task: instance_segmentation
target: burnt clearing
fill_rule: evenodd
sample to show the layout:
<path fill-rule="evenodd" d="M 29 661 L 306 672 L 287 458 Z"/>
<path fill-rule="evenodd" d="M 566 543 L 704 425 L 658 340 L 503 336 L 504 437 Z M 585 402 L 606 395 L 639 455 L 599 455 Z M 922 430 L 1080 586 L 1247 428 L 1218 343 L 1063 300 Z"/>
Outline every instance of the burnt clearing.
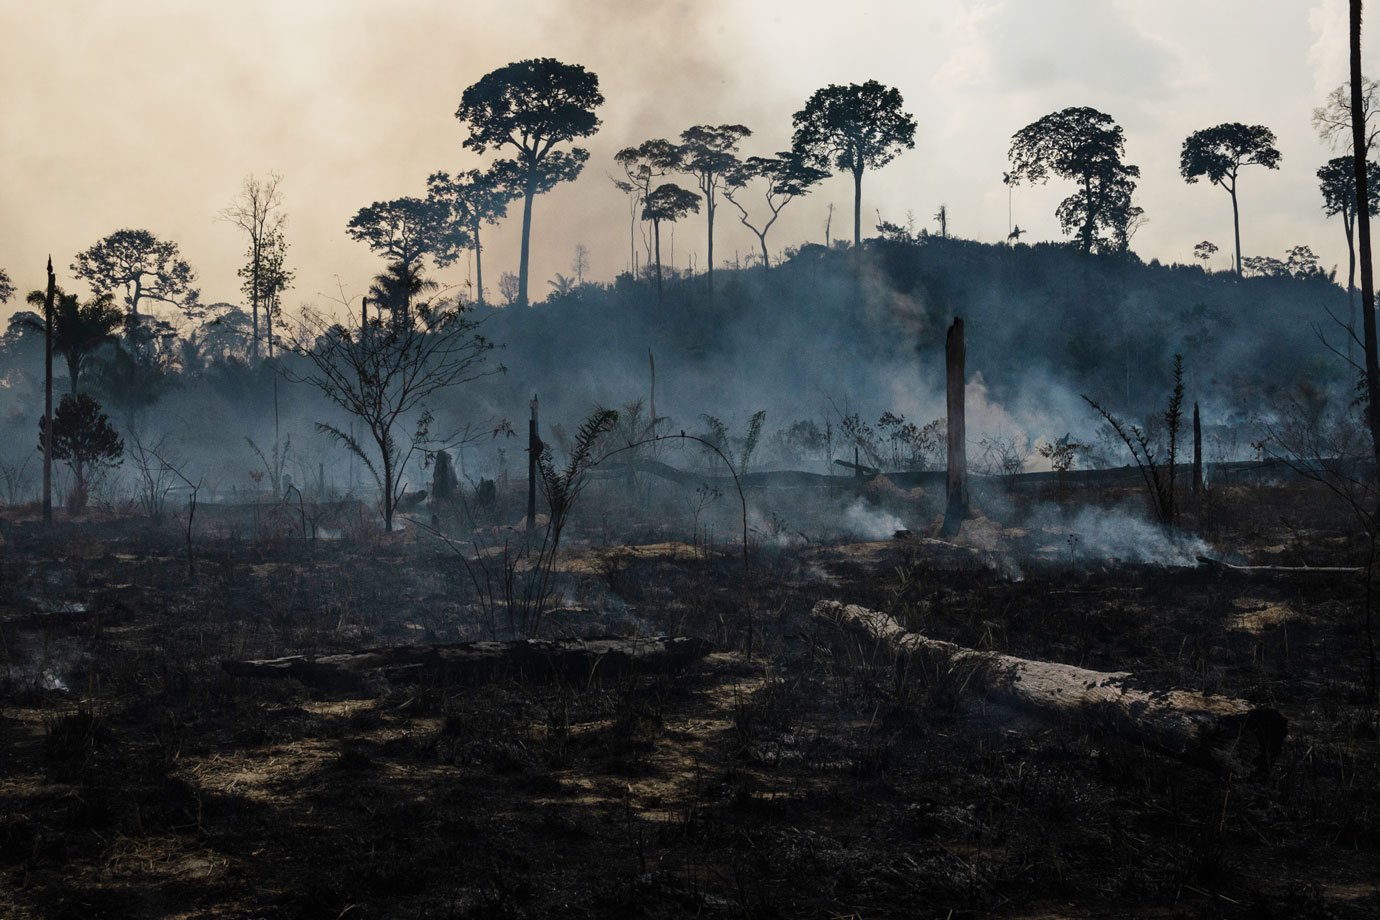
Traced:
<path fill-rule="evenodd" d="M 671 534 L 613 489 L 594 488 L 554 567 L 559 602 L 540 628 L 542 636 L 677 635 L 711 642 L 710 655 L 675 672 L 574 682 L 500 673 L 465 682 L 370 680 L 346 691 L 227 675 L 221 662 L 517 636 L 507 623 L 488 620 L 453 547 L 417 525 L 399 534 L 327 541 L 263 532 L 266 513 L 243 527 L 209 505 L 189 575 L 182 527 L 96 513 L 46 529 L 15 508 L 4 518 L 0 589 L 1 720 L 0 914 L 9 917 L 798 917 L 1372 917 L 1380 910 L 1380 749 L 1364 686 L 1364 579 L 1325 574 L 1246 575 L 1205 567 L 1122 562 L 1077 555 L 1077 538 L 977 517 L 944 542 L 915 526 L 906 539 L 818 542 L 754 529 L 746 583 L 740 544 Z M 872 607 L 925 635 L 975 649 L 1132 674 L 1143 687 L 1203 690 L 1278 708 L 1290 725 L 1284 747 L 1265 776 L 1230 780 L 1124 742 L 999 706 L 969 691 L 962 673 L 898 667 L 889 652 L 822 627 L 809 612 L 823 598 Z M 1296 483 L 1221 487 L 1184 519 L 1213 551 L 1245 563 L 1364 565 L 1365 548 L 1317 486 Z M 1112 487 L 1072 490 L 1053 485 L 1038 500 L 1067 510 L 1139 500 Z M 909 520 L 929 520 L 934 508 L 872 488 L 873 501 Z M 1009 495 L 1004 519 L 1018 520 L 1032 496 Z"/>

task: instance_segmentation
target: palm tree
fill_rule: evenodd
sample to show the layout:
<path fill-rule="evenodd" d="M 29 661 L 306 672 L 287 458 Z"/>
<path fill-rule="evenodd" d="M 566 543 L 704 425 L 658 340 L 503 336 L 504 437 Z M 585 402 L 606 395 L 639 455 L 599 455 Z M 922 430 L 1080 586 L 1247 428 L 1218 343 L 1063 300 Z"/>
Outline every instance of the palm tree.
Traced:
<path fill-rule="evenodd" d="M 67 294 L 58 289 L 54 302 L 52 322 L 53 352 L 63 355 L 67 364 L 71 394 L 75 397 L 78 393 L 79 379 L 89 360 L 101 347 L 117 340 L 116 333 L 124 323 L 124 314 L 114 303 L 113 295 L 106 293 L 80 304 L 76 294 Z M 33 291 L 26 297 L 27 303 L 42 308 L 47 294 L 42 291 Z M 41 319 L 35 318 L 26 324 L 41 333 L 44 325 Z"/>
<path fill-rule="evenodd" d="M 413 301 L 420 293 L 438 290 L 438 282 L 423 278 L 416 268 L 400 260 L 389 264 L 385 271 L 374 278 L 367 295 L 370 302 L 390 311 L 393 323 L 397 325 L 410 326 Z"/>

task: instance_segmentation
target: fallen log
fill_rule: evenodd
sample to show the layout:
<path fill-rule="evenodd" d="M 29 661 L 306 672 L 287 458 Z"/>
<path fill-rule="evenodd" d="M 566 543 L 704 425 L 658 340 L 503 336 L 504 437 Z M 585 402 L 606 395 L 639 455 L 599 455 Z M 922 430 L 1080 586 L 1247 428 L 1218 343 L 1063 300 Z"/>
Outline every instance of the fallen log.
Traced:
<path fill-rule="evenodd" d="M 503 674 L 529 679 L 559 679 L 584 685 L 592 680 L 638 674 L 678 672 L 708 654 L 711 646 L 705 640 L 683 637 L 637 638 L 600 637 L 584 639 L 531 639 L 508 642 L 483 641 L 437 645 L 404 645 L 322 656 L 291 656 L 273 659 L 222 661 L 222 669 L 231 676 L 259 678 L 294 678 L 312 686 L 338 688 L 357 686 L 367 677 L 377 675 L 391 682 L 475 682 Z"/>
<path fill-rule="evenodd" d="M 1198 563 L 1205 568 L 1222 572 L 1249 575 L 1255 574 L 1302 575 L 1322 574 L 1333 575 L 1363 575 L 1366 570 L 1362 567 L 1329 566 L 1323 567 L 1303 566 L 1255 565 L 1236 565 L 1201 555 L 1196 557 Z"/>
<path fill-rule="evenodd" d="M 1241 700 L 1185 690 L 1146 690 L 1133 685 L 1133 676 L 1125 672 L 1101 672 L 1068 665 L 977 651 L 907 631 L 885 613 L 825 600 L 814 607 L 812 616 L 887 648 L 901 656 L 922 655 L 933 665 L 966 671 L 964 684 L 992 699 L 1050 719 L 1076 722 L 1098 733 L 1137 743 L 1189 763 L 1232 775 L 1264 774 L 1279 751 L 1287 732 L 1287 721 L 1278 711 Z"/>

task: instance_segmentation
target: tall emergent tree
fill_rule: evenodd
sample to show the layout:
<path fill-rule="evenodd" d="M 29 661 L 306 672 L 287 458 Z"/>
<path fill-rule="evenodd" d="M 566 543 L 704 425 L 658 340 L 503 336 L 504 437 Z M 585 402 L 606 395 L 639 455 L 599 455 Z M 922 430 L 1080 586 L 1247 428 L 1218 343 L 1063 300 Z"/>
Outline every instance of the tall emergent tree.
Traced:
<path fill-rule="evenodd" d="M 450 220 L 465 228 L 475 260 L 475 301 L 481 306 L 485 304 L 482 267 L 481 227 L 484 223 L 495 224 L 506 216 L 507 206 L 514 196 L 505 179 L 504 170 L 491 168 L 483 172 L 473 169 L 452 176 L 445 172 L 438 172 L 428 178 L 428 199 L 437 202 L 447 210 Z M 449 237 L 444 241 L 452 245 L 444 245 L 434 254 L 438 267 L 446 267 L 458 259 L 463 249 L 452 244 L 460 241 L 455 237 Z"/>
<path fill-rule="evenodd" d="M 861 247 L 861 189 L 864 170 L 883 167 L 905 149 L 913 149 L 916 123 L 913 117 L 902 109 L 903 100 L 899 91 L 870 79 L 864 84 L 831 85 L 815 91 L 803 109 L 794 114 L 793 149 L 814 166 L 852 173 L 854 181 L 854 248 Z"/>
<path fill-rule="evenodd" d="M 1123 252 L 1128 248 L 1131 228 L 1143 212 L 1132 201 L 1140 168 L 1124 162 L 1124 131 L 1109 115 L 1089 107 L 1071 107 L 1046 115 L 1015 133 L 1008 154 L 1012 166 L 1008 184 L 1015 185 L 1022 181 L 1045 183 L 1051 174 L 1078 183 L 1078 191 L 1062 201 L 1056 212 L 1064 234 L 1077 233 L 1079 247 L 1085 252 Z"/>
<path fill-rule="evenodd" d="M 663 222 L 674 222 L 688 214 L 699 210 L 699 198 L 694 192 L 672 183 L 664 183 L 651 191 L 646 197 L 642 214 L 643 219 L 651 222 L 653 226 L 655 260 L 658 302 L 661 302 L 663 281 L 660 243 L 660 227 Z"/>
<path fill-rule="evenodd" d="M 97 295 L 123 290 L 127 332 L 132 339 L 138 336 L 142 320 L 138 310 L 142 301 L 166 302 L 194 318 L 199 312 L 199 292 L 192 286 L 196 277 L 192 268 L 181 256 L 176 243 L 159 239 L 147 230 L 126 228 L 116 231 L 79 254 L 71 267 L 77 277 L 87 281 Z"/>
<path fill-rule="evenodd" d="M 1357 217 L 1357 203 L 1355 175 L 1353 156 L 1335 157 L 1317 171 L 1325 216 L 1341 216 L 1349 256 L 1347 289 L 1351 315 L 1350 329 L 1355 331 L 1355 280 L 1357 263 L 1355 241 L 1355 229 Z M 1367 165 L 1368 181 L 1373 188 L 1380 181 L 1380 166 L 1370 160 Z M 1369 205 L 1369 216 L 1376 216 L 1378 203 L 1373 193 Z"/>
<path fill-rule="evenodd" d="M 244 284 L 242 289 L 247 293 L 254 291 L 252 295 L 262 307 L 264 319 L 264 335 L 268 357 L 273 358 L 275 348 L 274 319 L 281 315 L 281 296 L 290 288 L 295 275 L 294 271 L 286 267 L 287 241 L 281 230 L 269 232 L 260 245 L 256 270 L 251 273 L 248 263 L 239 269 L 238 273 Z"/>
<path fill-rule="evenodd" d="M 565 64 L 549 57 L 514 62 L 489 73 L 464 91 L 456 116 L 471 132 L 463 145 L 481 154 L 492 148 L 513 147 L 514 158 L 506 161 L 516 178 L 524 201 L 518 303 L 528 305 L 531 215 L 534 197 L 578 176 L 590 154 L 585 148 L 556 149 L 556 145 L 592 135 L 601 124 L 594 110 L 604 102 L 597 75 L 578 65 Z"/>
<path fill-rule="evenodd" d="M 256 360 L 259 355 L 261 297 L 271 285 L 266 285 L 262 277 L 266 251 L 276 238 L 281 239 L 286 217 L 282 209 L 281 175 L 275 172 L 262 180 L 252 175 L 246 176 L 240 191 L 231 204 L 218 213 L 219 219 L 234 224 L 248 236 L 246 263 L 238 272 L 244 283 L 243 291 L 250 297 L 253 334 L 251 342 L 251 356 Z"/>
<path fill-rule="evenodd" d="M 645 220 L 643 213 L 647 199 L 658 180 L 679 169 L 681 151 L 679 146 L 663 138 L 656 138 L 645 141 L 638 146 L 622 148 L 615 156 L 615 160 L 624 171 L 625 180 L 613 180 L 616 187 L 630 197 L 630 273 L 637 276 L 637 260 L 635 252 L 635 231 L 638 220 Z"/>
<path fill-rule="evenodd" d="M 100 348 L 116 341 L 116 333 L 124 321 L 122 311 L 114 306 L 112 294 L 97 295 L 84 303 L 80 303 L 77 295 L 66 293 L 56 287 L 52 315 L 52 345 L 54 353 L 64 355 L 68 368 L 70 395 L 77 396 L 80 376 L 90 360 Z M 47 291 L 36 290 L 27 295 L 26 302 L 40 309 L 46 305 Z M 25 324 L 36 332 L 43 332 L 42 314 L 25 316 Z"/>
<path fill-rule="evenodd" d="M 704 200 L 707 220 L 707 285 L 711 296 L 713 292 L 714 248 L 714 222 L 718 196 L 741 163 L 737 154 L 741 141 L 751 135 L 751 130 L 741 124 L 695 125 L 682 132 L 678 168 L 694 178 Z"/>
<path fill-rule="evenodd" d="M 399 295 L 384 305 L 392 312 L 394 324 L 408 324 L 411 320 L 412 297 L 423 287 L 422 272 L 425 258 L 467 246 L 469 238 L 465 227 L 451 221 L 446 203 L 437 200 L 405 197 L 373 204 L 359 210 L 347 224 L 347 233 L 351 238 L 366 244 L 372 251 L 388 260 L 389 266 L 385 273 L 394 276 L 398 282 L 393 289 Z"/>
<path fill-rule="evenodd" d="M 82 510 L 86 506 L 91 472 L 101 468 L 118 466 L 124 449 L 123 442 L 96 400 L 84 393 L 64 395 L 53 417 L 52 458 L 68 463 L 73 473 L 74 485 L 68 500 L 69 511 L 74 513 Z M 38 450 L 46 453 L 48 442 L 48 434 L 44 419 L 40 418 Z"/>
<path fill-rule="evenodd" d="M 486 361 L 493 345 L 478 332 L 478 324 L 458 304 L 444 303 L 418 305 L 412 324 L 370 322 L 360 329 L 348 328 L 307 310 L 289 347 L 308 362 L 310 370 L 296 379 L 314 385 L 330 400 L 362 423 L 365 432 L 358 437 L 333 425 L 319 422 L 318 429 L 344 445 L 373 475 L 379 487 L 385 528 L 391 531 L 394 513 L 403 491 L 408 463 L 427 438 L 430 415 L 425 406 L 426 400 L 450 388 L 504 370 Z M 411 435 L 402 431 L 411 426 Z"/>
<path fill-rule="evenodd" d="M 1362 294 L 1363 340 L 1367 397 L 1367 416 L 1372 442 L 1376 473 L 1380 476 L 1380 351 L 1377 347 L 1374 282 L 1369 207 L 1356 207 Z M 1357 201 L 1370 202 L 1374 194 L 1371 190 L 1367 154 L 1369 142 L 1361 47 L 1362 19 L 1362 0 L 1350 0 L 1350 65 L 1352 136 L 1352 155 Z M 1374 687 L 1375 657 L 1373 647 L 1370 658 L 1372 691 Z"/>
<path fill-rule="evenodd" d="M 1242 262 L 1237 188 L 1239 171 L 1243 166 L 1257 165 L 1277 170 L 1281 155 L 1275 145 L 1275 134 L 1266 126 L 1226 123 L 1194 132 L 1184 141 L 1181 153 L 1180 172 L 1190 185 L 1204 176 L 1227 191 L 1231 197 L 1234 226 L 1237 275 L 1242 273 Z"/>
<path fill-rule="evenodd" d="M 771 268 L 766 236 L 786 205 L 791 201 L 808 193 L 815 184 L 828 176 L 827 172 L 809 165 L 797 151 L 779 153 L 774 157 L 750 157 L 728 178 L 723 195 L 740 213 L 740 222 L 756 236 L 759 243 L 764 271 Z M 770 216 L 754 221 L 743 201 L 745 187 L 759 179 L 764 187 L 765 202 Z"/>

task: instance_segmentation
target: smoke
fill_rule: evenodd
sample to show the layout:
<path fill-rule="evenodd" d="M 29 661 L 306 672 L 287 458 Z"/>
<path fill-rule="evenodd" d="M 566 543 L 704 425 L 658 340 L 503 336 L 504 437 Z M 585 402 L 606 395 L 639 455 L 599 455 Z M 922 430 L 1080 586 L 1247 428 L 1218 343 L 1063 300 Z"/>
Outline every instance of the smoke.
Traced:
<path fill-rule="evenodd" d="M 1197 565 L 1197 557 L 1209 553 L 1209 547 L 1202 539 L 1157 525 L 1125 510 L 1084 507 L 1075 511 L 1044 505 L 1036 508 L 1027 519 L 1026 526 L 1031 531 L 1038 531 L 1042 539 L 1037 555 L 1048 560 L 1065 560 L 1073 562 L 1116 562 L 1174 567 L 1193 567 Z"/>
<path fill-rule="evenodd" d="M 866 540 L 876 540 L 891 539 L 897 531 L 906 529 L 906 525 L 901 518 L 889 512 L 868 506 L 864 499 L 858 499 L 846 507 L 842 516 L 842 528 L 845 533 Z"/>

